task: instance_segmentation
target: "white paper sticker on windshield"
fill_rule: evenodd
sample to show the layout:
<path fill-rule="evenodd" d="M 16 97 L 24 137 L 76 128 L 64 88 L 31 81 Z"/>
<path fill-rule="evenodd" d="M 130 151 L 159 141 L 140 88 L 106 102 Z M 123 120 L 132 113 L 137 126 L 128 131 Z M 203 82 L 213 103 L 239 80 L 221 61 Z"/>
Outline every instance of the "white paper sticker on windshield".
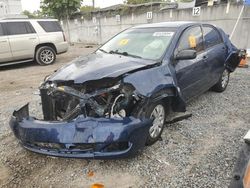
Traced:
<path fill-rule="evenodd" d="M 166 37 L 170 37 L 174 35 L 174 32 L 157 32 L 153 33 L 153 36 L 158 37 L 164 37 L 162 36 Z"/>

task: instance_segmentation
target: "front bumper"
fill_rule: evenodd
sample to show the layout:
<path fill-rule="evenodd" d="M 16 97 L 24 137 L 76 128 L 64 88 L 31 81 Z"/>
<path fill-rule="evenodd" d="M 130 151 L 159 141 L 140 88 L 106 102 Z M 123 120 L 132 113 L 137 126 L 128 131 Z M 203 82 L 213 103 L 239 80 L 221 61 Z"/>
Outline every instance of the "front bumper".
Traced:
<path fill-rule="evenodd" d="M 14 112 L 10 121 L 10 126 L 16 137 L 25 148 L 31 151 L 42 154 L 53 156 L 73 158 L 107 159 L 128 157 L 134 155 L 139 149 L 144 148 L 149 128 L 152 124 L 151 120 L 142 121 L 133 117 L 119 118 L 108 119 L 106 118 L 94 118 L 79 116 L 76 120 L 68 122 L 58 122 L 41 121 L 29 116 L 28 104 L 19 110 Z"/>

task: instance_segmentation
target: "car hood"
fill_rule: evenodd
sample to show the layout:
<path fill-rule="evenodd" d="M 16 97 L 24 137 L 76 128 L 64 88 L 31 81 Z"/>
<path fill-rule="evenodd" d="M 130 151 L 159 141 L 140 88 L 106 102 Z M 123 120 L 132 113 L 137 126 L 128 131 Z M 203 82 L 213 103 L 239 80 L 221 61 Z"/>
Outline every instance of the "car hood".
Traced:
<path fill-rule="evenodd" d="M 156 61 L 142 59 L 125 56 L 114 54 L 108 54 L 101 52 L 97 52 L 85 57 L 80 57 L 69 64 L 57 70 L 54 74 L 50 76 L 49 81 L 73 81 L 77 84 L 83 83 L 87 81 L 94 80 L 99 80 L 103 78 L 114 78 L 122 75 L 126 73 L 152 65 L 156 64 Z"/>

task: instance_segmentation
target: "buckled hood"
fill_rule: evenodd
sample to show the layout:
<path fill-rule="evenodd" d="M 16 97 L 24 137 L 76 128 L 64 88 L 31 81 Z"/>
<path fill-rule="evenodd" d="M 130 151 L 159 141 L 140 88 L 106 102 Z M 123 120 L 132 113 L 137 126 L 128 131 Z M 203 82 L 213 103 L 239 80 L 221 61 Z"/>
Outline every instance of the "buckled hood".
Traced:
<path fill-rule="evenodd" d="M 69 64 L 56 71 L 53 75 L 50 76 L 49 81 L 74 81 L 74 83 L 83 83 L 87 81 L 94 80 L 98 80 L 104 78 L 113 78 L 117 77 L 134 70 L 140 69 L 156 63 L 156 61 L 142 59 L 125 56 L 114 54 L 108 54 L 101 52 L 97 52 L 85 57 L 81 57 L 75 60 Z"/>

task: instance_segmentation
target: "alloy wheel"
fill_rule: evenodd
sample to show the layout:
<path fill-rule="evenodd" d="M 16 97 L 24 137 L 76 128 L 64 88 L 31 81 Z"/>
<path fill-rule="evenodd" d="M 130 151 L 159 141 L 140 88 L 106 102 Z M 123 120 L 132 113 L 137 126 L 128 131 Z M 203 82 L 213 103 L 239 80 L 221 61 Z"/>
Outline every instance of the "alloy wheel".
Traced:
<path fill-rule="evenodd" d="M 163 127 L 164 129 L 165 114 L 165 110 L 163 106 L 163 105 L 158 104 L 160 105 L 157 105 L 152 112 L 150 118 L 153 119 L 153 124 L 150 128 L 149 133 L 151 138 L 156 138 L 161 134 Z"/>
<path fill-rule="evenodd" d="M 54 54 L 51 50 L 45 49 L 40 53 L 40 58 L 43 63 L 46 64 L 51 64 L 54 60 L 55 56 L 54 58 Z"/>
<path fill-rule="evenodd" d="M 229 72 L 226 70 L 225 69 L 222 75 L 221 82 L 221 84 L 222 88 L 226 88 L 229 82 Z"/>

